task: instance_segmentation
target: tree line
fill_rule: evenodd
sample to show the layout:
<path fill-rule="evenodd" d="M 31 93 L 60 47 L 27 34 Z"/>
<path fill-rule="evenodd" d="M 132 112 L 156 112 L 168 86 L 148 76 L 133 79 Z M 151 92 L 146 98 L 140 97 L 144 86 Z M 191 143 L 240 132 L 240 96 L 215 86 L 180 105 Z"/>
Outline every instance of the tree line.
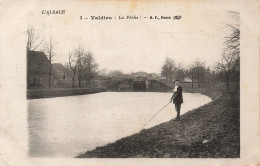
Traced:
<path fill-rule="evenodd" d="M 225 82 L 227 90 L 231 89 L 230 88 L 230 82 L 240 82 L 240 32 L 239 17 L 239 13 L 230 11 L 229 13 L 231 14 L 233 19 L 235 23 L 231 24 L 226 24 L 225 28 L 227 28 L 230 33 L 225 36 L 224 43 L 225 47 L 220 56 L 220 60 L 215 63 L 215 65 L 206 67 L 205 62 L 198 60 L 194 60 L 189 66 L 185 68 L 181 63 L 177 63 L 172 59 L 167 57 L 162 67 L 161 71 L 161 75 L 165 77 L 168 81 L 172 82 L 175 78 L 184 81 L 188 78 L 191 82 L 193 88 L 195 82 L 197 82 L 200 89 L 200 83 L 208 82 L 207 83 L 211 82 L 214 89 L 215 82 Z"/>
<path fill-rule="evenodd" d="M 93 53 L 89 51 L 85 51 L 84 49 L 79 46 L 79 47 L 69 52 L 69 67 L 72 72 L 72 88 L 76 87 L 75 86 L 75 80 L 77 76 L 78 82 L 78 86 L 80 89 L 83 85 L 84 80 L 87 85 L 85 86 L 90 86 L 90 82 L 93 77 L 97 74 L 97 70 L 98 64 L 96 63 L 95 62 L 93 55 Z"/>
<path fill-rule="evenodd" d="M 95 61 L 94 56 L 92 52 L 86 50 L 80 46 L 76 47 L 78 48 L 75 48 L 68 53 L 68 62 L 64 64 L 63 75 L 64 82 L 71 82 L 71 86 L 72 88 L 79 87 L 79 88 L 86 87 L 90 87 L 91 81 L 97 73 L 98 64 Z M 56 56 L 55 48 L 57 48 L 57 44 L 58 43 L 53 40 L 52 36 L 47 40 L 45 42 L 45 39 L 41 37 L 39 33 L 34 27 L 29 25 L 27 28 L 27 42 L 26 46 L 27 54 L 27 58 L 30 51 L 37 51 L 41 47 L 41 51 L 43 51 L 47 57 L 49 66 L 48 64 L 48 88 L 52 88 L 53 76 L 53 61 Z M 27 81 L 30 80 L 30 75 L 27 75 Z M 77 81 L 77 86 L 76 84 Z"/>

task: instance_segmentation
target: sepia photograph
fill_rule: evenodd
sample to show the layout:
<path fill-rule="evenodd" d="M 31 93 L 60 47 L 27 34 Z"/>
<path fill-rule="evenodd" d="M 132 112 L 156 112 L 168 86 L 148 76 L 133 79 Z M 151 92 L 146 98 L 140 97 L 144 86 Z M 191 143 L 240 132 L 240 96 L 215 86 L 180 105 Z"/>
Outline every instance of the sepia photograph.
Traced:
<path fill-rule="evenodd" d="M 211 21 L 209 25 L 203 26 L 191 22 L 192 29 L 186 29 L 184 24 L 190 15 L 162 16 L 122 16 L 117 17 L 95 16 L 86 17 L 87 24 L 93 24 L 99 27 L 93 29 L 83 25 L 76 31 L 72 33 L 68 30 L 64 30 L 60 34 L 58 25 L 52 24 L 46 24 L 46 28 L 28 23 L 26 48 L 27 58 L 27 88 L 28 108 L 29 152 L 31 157 L 124 158 L 238 158 L 240 154 L 240 101 L 239 97 L 240 65 L 240 13 L 235 11 L 227 11 L 217 16 L 212 14 L 208 15 L 204 12 L 198 13 L 205 22 Z M 108 19 L 113 19 L 114 24 L 120 25 L 120 30 L 112 24 L 104 28 L 101 22 Z M 158 27 L 158 22 L 165 23 L 164 27 Z M 140 28 L 134 28 L 137 21 Z M 129 26 L 134 26 L 129 30 L 124 30 Z M 153 35 L 148 35 L 151 30 Z M 125 24 L 121 23 L 124 18 Z"/>
<path fill-rule="evenodd" d="M 76 165 L 173 165 L 260 165 L 259 134 L 259 92 L 260 84 L 259 69 L 260 23 L 255 20 L 260 14 L 259 2 L 229 1 L 225 2 L 209 1 L 190 2 L 184 1 L 108 1 L 48 1 L 36 0 L 29 4 L 23 0 L 19 2 L 7 1 L 0 2 L 0 26 L 3 30 L 1 42 L 0 83 L 0 118 L 0 166 L 13 165 L 48 165 L 53 166 Z"/>

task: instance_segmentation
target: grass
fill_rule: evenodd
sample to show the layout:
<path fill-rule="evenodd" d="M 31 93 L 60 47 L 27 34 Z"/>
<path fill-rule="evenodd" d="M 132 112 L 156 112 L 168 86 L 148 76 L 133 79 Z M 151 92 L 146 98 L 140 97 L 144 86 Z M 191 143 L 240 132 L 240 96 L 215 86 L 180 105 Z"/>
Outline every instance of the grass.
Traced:
<path fill-rule="evenodd" d="M 202 89 L 197 89 L 193 91 L 207 93 L 215 99 L 213 101 L 196 109 L 192 110 L 181 116 L 181 120 L 174 119 L 146 130 L 140 132 L 131 136 L 126 137 L 105 146 L 94 149 L 78 156 L 80 158 L 89 158 L 93 157 L 106 158 L 141 158 L 145 157 L 150 158 L 156 157 L 157 158 L 236 158 L 240 157 L 240 106 L 239 91 L 235 90 L 231 92 L 211 91 L 206 88 Z"/>

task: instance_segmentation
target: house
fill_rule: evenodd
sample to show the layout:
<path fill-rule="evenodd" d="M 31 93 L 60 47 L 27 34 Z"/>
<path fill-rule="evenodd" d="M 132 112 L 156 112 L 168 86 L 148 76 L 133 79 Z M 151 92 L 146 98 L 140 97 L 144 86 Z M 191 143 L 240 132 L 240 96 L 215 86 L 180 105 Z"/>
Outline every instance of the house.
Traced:
<path fill-rule="evenodd" d="M 162 81 L 167 81 L 167 78 L 165 77 L 160 77 L 159 80 Z"/>
<path fill-rule="evenodd" d="M 35 88 L 41 87 L 45 87 L 48 85 L 49 73 L 49 68 L 50 64 L 47 57 L 44 52 L 38 51 L 27 51 L 27 88 L 31 89 L 32 88 L 37 87 Z"/>
<path fill-rule="evenodd" d="M 137 71 L 139 72 L 131 73 L 131 77 L 135 78 L 136 77 L 146 77 L 147 78 L 148 77 L 148 73 L 141 71 Z"/>
<path fill-rule="evenodd" d="M 159 77 L 156 73 L 150 73 L 148 76 L 148 78 L 152 80 L 156 80 L 160 78 Z"/>

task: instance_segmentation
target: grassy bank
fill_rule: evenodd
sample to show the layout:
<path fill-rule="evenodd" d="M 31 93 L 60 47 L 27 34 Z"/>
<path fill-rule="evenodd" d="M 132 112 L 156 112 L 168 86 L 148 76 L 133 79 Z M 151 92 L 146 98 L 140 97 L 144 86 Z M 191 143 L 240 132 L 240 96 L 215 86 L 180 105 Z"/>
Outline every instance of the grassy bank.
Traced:
<path fill-rule="evenodd" d="M 182 115 L 180 120 L 172 119 L 171 121 L 161 124 L 128 137 L 123 138 L 115 142 L 102 147 L 99 147 L 92 151 L 87 152 L 76 157 L 83 158 L 95 157 L 106 158 L 148 157 L 197 158 L 236 158 L 240 156 L 240 106 L 239 91 L 235 90 L 231 92 L 214 91 L 207 88 L 193 89 L 193 92 L 199 92 L 211 96 L 214 100 L 210 103 L 188 112 L 186 114 Z M 190 91 L 189 89 L 185 88 L 186 90 Z"/>

